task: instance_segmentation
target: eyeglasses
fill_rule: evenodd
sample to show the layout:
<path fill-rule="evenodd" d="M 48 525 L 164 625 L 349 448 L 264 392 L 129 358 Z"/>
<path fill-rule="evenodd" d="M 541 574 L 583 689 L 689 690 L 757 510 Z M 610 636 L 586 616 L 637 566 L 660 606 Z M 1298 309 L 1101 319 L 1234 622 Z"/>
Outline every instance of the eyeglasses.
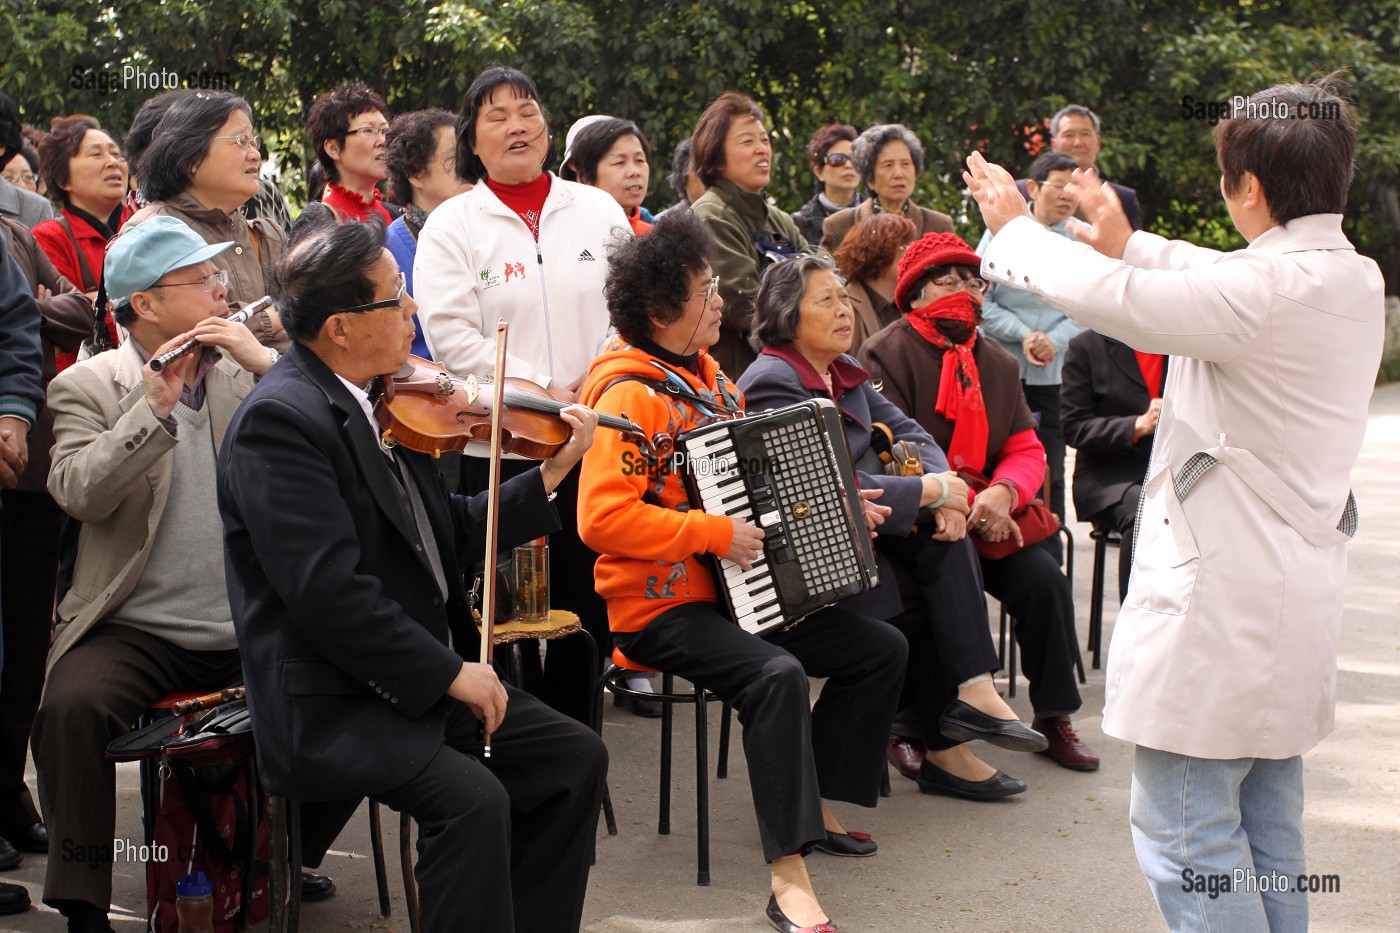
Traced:
<path fill-rule="evenodd" d="M 829 153 L 823 158 L 826 165 L 838 167 L 848 164 L 853 164 L 853 159 L 851 155 L 846 153 Z"/>
<path fill-rule="evenodd" d="M 219 270 L 193 282 L 158 284 L 150 286 L 150 289 L 158 288 L 192 286 L 201 285 L 212 295 L 215 290 L 216 284 L 227 287 L 229 279 L 228 270 Z"/>
<path fill-rule="evenodd" d="M 346 135 L 358 135 L 364 137 L 373 137 L 382 138 L 386 136 L 389 126 L 366 126 L 348 130 Z"/>
<path fill-rule="evenodd" d="M 978 277 L 963 278 L 955 274 L 949 274 L 942 277 L 930 280 L 931 284 L 946 288 L 985 291 L 988 283 L 984 280 Z"/>
<path fill-rule="evenodd" d="M 1047 188 L 1062 189 L 1067 187 L 1067 183 L 1061 183 L 1045 181 L 1039 183 L 1040 187 Z"/>
<path fill-rule="evenodd" d="M 214 137 L 214 139 L 226 139 L 231 140 L 242 149 L 246 151 L 250 148 L 255 149 L 260 149 L 262 142 L 261 137 L 244 133 L 232 136 L 222 136 Z"/>
<path fill-rule="evenodd" d="M 36 182 L 36 177 L 31 171 L 23 171 L 21 172 L 5 172 L 0 175 L 7 182 L 14 185 L 19 185 L 21 184 L 33 186 Z"/>
<path fill-rule="evenodd" d="M 717 292 L 719 283 L 719 276 L 717 275 L 712 278 L 707 287 L 703 292 L 696 292 L 690 297 L 699 297 L 703 296 L 705 306 L 709 305 Z"/>
<path fill-rule="evenodd" d="M 404 273 L 400 272 L 398 276 L 398 288 L 395 298 L 349 307 L 335 309 L 331 313 L 357 313 L 392 307 L 402 307 L 403 299 L 406 293 L 406 285 Z"/>

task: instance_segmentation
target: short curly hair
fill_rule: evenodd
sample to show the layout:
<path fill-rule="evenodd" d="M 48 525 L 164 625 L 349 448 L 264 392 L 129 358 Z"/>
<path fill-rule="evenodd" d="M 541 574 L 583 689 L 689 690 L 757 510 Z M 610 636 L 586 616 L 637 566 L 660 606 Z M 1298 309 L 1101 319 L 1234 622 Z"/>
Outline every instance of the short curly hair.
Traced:
<path fill-rule="evenodd" d="M 94 117 L 82 113 L 54 118 L 49 132 L 40 144 L 38 173 L 51 194 L 58 197 L 66 204 L 69 195 L 65 189 L 70 179 L 70 160 L 78 154 L 88 131 L 103 129 Z"/>
<path fill-rule="evenodd" d="M 715 252 L 713 241 L 704 223 L 690 211 L 668 211 L 659 217 L 651 231 L 644 236 L 620 238 L 609 249 L 609 269 L 604 291 L 611 322 L 621 336 L 630 343 L 650 338 L 654 322 L 671 323 L 685 314 L 683 307 L 691 291 L 691 276 L 703 270 Z"/>
<path fill-rule="evenodd" d="M 924 151 L 921 143 L 912 131 L 900 124 L 878 124 L 868 128 L 858 136 L 853 145 L 852 157 L 863 182 L 868 186 L 873 182 L 875 168 L 881 151 L 889 144 L 896 141 L 905 143 L 909 149 L 913 160 L 916 172 L 922 172 L 924 168 Z"/>
<path fill-rule="evenodd" d="M 851 281 L 864 281 L 876 278 L 900 257 L 901 247 L 906 246 L 918 237 L 918 230 L 914 223 L 902 215 L 884 212 L 875 214 L 858 223 L 846 236 L 833 256 L 843 277 Z"/>
<path fill-rule="evenodd" d="M 854 127 L 846 124 L 830 124 L 820 128 L 815 132 L 806 149 L 806 154 L 810 165 L 814 172 L 822 169 L 826 156 L 833 145 L 842 140 L 853 142 L 859 137 Z"/>
<path fill-rule="evenodd" d="M 445 110 L 435 108 L 401 114 L 393 120 L 387 132 L 384 158 L 388 181 L 389 201 L 405 208 L 413 202 L 413 188 L 409 178 L 425 173 L 437 149 L 437 129 L 442 126 L 455 127 L 456 115 Z"/>
<path fill-rule="evenodd" d="M 313 103 L 308 113 L 306 127 L 316 159 L 321 163 L 329 181 L 339 182 L 338 166 L 325 150 L 325 143 L 334 140 L 343 146 L 353 118 L 366 112 L 377 111 L 387 118 L 389 111 L 383 98 L 363 83 L 357 81 L 342 84 L 318 97 Z"/>

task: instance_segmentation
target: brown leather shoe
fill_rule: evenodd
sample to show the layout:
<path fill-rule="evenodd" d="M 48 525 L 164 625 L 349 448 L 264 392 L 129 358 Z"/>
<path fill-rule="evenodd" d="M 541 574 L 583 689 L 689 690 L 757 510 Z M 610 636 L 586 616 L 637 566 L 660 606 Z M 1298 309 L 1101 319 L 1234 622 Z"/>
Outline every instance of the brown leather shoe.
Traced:
<path fill-rule="evenodd" d="M 926 753 L 926 746 L 923 741 L 892 733 L 887 751 L 888 759 L 903 776 L 912 780 L 918 780 Z"/>
<path fill-rule="evenodd" d="M 1075 732 L 1068 716 L 1033 719 L 1032 728 L 1045 735 L 1049 743 L 1048 749 L 1038 753 L 1054 760 L 1060 767 L 1080 771 L 1093 771 L 1099 768 L 1100 760 L 1079 738 Z"/>

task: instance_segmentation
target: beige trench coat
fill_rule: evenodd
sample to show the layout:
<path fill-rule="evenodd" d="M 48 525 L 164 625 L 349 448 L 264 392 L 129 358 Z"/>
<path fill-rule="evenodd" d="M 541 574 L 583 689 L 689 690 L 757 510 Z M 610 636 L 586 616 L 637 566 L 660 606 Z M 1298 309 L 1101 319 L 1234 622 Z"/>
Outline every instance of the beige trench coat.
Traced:
<path fill-rule="evenodd" d="M 1109 735 L 1156 749 L 1205 758 L 1286 758 L 1306 752 L 1333 729 L 1336 656 L 1346 570 L 1345 535 L 1336 529 L 1349 497 L 1349 478 L 1361 445 L 1383 341 L 1383 281 L 1375 262 L 1359 256 L 1341 231 L 1341 215 L 1311 215 L 1264 232 L 1246 250 L 1225 254 L 1137 231 L 1120 262 L 1048 232 L 1029 218 L 1013 221 L 995 238 L 983 261 L 983 276 L 1036 292 L 1082 324 L 1140 350 L 1173 355 L 1163 409 L 1144 489 L 1134 570 L 1110 645 L 1104 728 Z M 1179 500 L 1184 466 L 1200 451 L 1221 459 Z"/>
<path fill-rule="evenodd" d="M 75 365 L 56 376 L 48 391 L 48 408 L 55 414 L 53 462 L 47 489 L 64 511 L 82 523 L 72 585 L 57 609 L 58 620 L 48 660 L 49 668 L 84 635 L 128 598 L 145 568 L 151 538 L 159 526 L 170 489 L 171 452 L 177 442 L 160 423 L 145 398 L 141 375 L 143 364 L 132 340 Z M 212 435 L 216 454 L 232 416 L 255 382 L 227 353 L 205 377 Z M 209 508 L 214 508 L 215 489 L 209 489 Z"/>

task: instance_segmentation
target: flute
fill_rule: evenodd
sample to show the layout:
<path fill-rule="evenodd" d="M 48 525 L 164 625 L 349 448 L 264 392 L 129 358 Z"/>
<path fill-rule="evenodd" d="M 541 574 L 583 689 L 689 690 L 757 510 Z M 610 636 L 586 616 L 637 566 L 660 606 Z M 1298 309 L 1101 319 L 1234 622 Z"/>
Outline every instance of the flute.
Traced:
<path fill-rule="evenodd" d="M 192 338 L 172 349 L 149 360 L 152 372 L 159 372 L 168 365 L 201 345 L 197 338 Z M 276 301 L 270 296 L 266 296 L 235 312 L 231 312 L 225 319 L 235 323 L 243 323 L 255 314 L 273 305 Z"/>

